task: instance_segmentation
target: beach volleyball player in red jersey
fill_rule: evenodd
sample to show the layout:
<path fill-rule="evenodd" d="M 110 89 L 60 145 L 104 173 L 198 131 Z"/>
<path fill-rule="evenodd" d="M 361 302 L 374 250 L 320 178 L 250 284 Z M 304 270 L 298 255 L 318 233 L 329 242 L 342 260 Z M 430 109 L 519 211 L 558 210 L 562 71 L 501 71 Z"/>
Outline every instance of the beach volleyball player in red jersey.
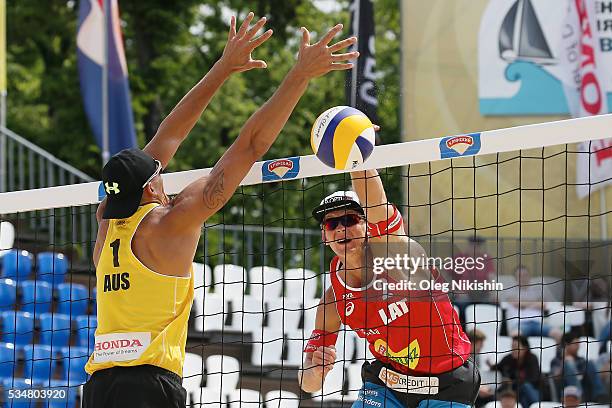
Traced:
<path fill-rule="evenodd" d="M 335 253 L 330 266 L 331 287 L 326 291 L 318 306 L 315 327 L 305 349 L 304 366 L 299 375 L 300 387 L 307 392 L 315 392 L 321 389 L 327 373 L 332 369 L 336 356 L 334 346 L 342 323 L 367 341 L 375 360 L 363 364 L 362 373 L 363 386 L 353 407 L 407 407 L 416 408 L 447 407 L 460 408 L 473 405 L 480 385 L 480 376 L 470 356 L 470 342 L 463 330 L 447 293 L 432 286 L 431 282 L 442 283 L 442 278 L 435 268 L 424 267 L 410 268 L 395 266 L 392 261 L 405 255 L 413 259 L 427 257 L 422 246 L 407 236 L 400 213 L 394 205 L 388 203 L 382 182 L 376 170 L 352 172 L 353 191 L 339 191 L 325 198 L 313 212 L 322 229 L 322 239 Z M 427 281 L 429 285 L 421 286 L 420 281 Z"/>

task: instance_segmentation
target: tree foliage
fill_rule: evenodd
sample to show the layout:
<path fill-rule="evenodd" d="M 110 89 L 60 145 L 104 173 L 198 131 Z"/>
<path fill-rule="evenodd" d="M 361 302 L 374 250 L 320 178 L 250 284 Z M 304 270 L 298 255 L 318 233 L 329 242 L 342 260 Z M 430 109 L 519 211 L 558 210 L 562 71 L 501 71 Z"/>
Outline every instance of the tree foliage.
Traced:
<path fill-rule="evenodd" d="M 348 0 L 339 0 L 342 11 L 328 13 L 314 6 L 312 0 L 258 1 L 233 0 L 211 1 L 120 0 L 120 5 L 133 106 L 139 143 L 142 147 L 154 134 L 160 122 L 185 93 L 200 79 L 220 56 L 226 41 L 230 15 L 235 11 L 243 18 L 250 9 L 269 18 L 267 26 L 275 31 L 273 38 L 257 52 L 257 58 L 267 60 L 268 69 L 233 76 L 221 89 L 170 165 L 169 172 L 212 166 L 238 134 L 243 123 L 274 91 L 295 60 L 301 26 L 309 27 L 315 38 L 338 21 L 349 26 Z M 76 59 L 76 33 L 79 2 L 70 0 L 20 0 L 7 3 L 9 76 L 8 127 L 94 177 L 100 177 L 100 152 L 94 141 L 82 107 Z M 260 223 L 281 219 L 303 220 L 308 211 L 324 193 L 344 183 L 347 178 L 298 181 L 246 188 L 232 200 L 218 218 L 226 222 Z M 399 34 L 399 3 L 395 0 L 375 0 L 377 67 L 379 72 L 381 136 L 383 143 L 399 142 Z M 344 104 L 344 73 L 336 72 L 312 82 L 276 143 L 265 158 L 272 158 L 311 154 L 309 139 L 311 125 L 319 114 L 331 106 Z M 401 187 L 396 180 L 386 185 L 391 197 L 397 199 Z M 285 193 L 290 190 L 317 189 L 313 194 Z"/>

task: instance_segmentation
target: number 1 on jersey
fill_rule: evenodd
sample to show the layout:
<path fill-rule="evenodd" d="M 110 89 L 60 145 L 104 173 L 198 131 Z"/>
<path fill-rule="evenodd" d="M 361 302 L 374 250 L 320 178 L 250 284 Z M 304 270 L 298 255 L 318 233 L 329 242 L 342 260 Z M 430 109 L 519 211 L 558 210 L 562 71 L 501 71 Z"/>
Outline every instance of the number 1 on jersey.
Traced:
<path fill-rule="evenodd" d="M 119 259 L 118 259 L 120 243 L 120 239 L 117 239 L 111 243 L 110 242 L 110 246 L 113 250 L 113 266 L 115 267 L 119 267 Z"/>

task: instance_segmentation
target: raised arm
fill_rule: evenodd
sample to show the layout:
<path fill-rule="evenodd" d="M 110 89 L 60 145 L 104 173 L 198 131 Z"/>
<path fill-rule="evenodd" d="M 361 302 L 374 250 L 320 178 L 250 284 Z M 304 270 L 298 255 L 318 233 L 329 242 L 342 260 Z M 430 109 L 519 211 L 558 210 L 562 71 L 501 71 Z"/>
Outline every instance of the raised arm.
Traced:
<path fill-rule="evenodd" d="M 315 340 L 311 337 L 307 349 L 304 353 L 304 361 L 302 369 L 298 371 L 298 379 L 301 389 L 306 392 L 313 393 L 321 389 L 327 373 L 333 369 L 333 365 L 336 359 L 335 344 L 334 340 L 341 326 L 341 321 L 336 308 L 336 300 L 332 288 L 327 288 L 324 298 L 320 302 L 317 308 L 317 313 L 313 335 L 321 336 Z M 329 337 L 322 333 L 329 333 Z"/>
<path fill-rule="evenodd" d="M 370 240 L 375 241 L 398 241 L 407 242 L 407 237 L 399 211 L 391 204 L 388 201 L 381 178 L 377 170 L 373 170 L 359 171 L 351 173 L 352 183 L 353 189 L 357 194 L 365 211 L 370 231 Z"/>
<path fill-rule="evenodd" d="M 236 33 L 236 17 L 231 18 L 228 40 L 222 56 L 205 76 L 186 94 L 159 126 L 157 133 L 143 150 L 160 161 L 165 168 L 173 157 L 180 145 L 186 138 L 217 91 L 232 73 L 241 72 L 257 68 L 266 68 L 266 62 L 251 59 L 251 52 L 266 41 L 273 34 L 271 29 L 255 39 L 256 34 L 265 24 L 267 18 L 263 17 L 250 28 L 250 24 L 253 18 L 254 14 L 250 12 Z"/>
<path fill-rule="evenodd" d="M 325 74 L 333 70 L 350 69 L 353 65 L 344 61 L 358 57 L 357 52 L 334 55 L 334 53 L 356 42 L 356 38 L 350 38 L 329 46 L 330 41 L 342 30 L 342 24 L 332 28 L 317 44 L 311 45 L 309 31 L 302 27 L 302 40 L 297 62 L 287 75 L 272 97 L 248 119 L 236 140 L 216 164 L 209 175 L 194 182 L 183 190 L 174 201 L 173 207 L 166 217 L 168 228 L 181 229 L 200 228 L 203 222 L 217 211 L 228 201 L 255 161 L 265 154 L 284 126 L 311 79 Z"/>

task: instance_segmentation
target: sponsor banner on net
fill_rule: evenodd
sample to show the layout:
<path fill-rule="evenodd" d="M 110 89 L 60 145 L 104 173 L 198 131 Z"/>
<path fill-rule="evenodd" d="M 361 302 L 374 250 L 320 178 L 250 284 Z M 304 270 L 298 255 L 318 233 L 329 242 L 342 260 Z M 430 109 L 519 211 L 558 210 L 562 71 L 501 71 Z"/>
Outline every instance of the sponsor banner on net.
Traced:
<path fill-rule="evenodd" d="M 299 174 L 300 166 L 300 157 L 291 157 L 288 158 L 265 161 L 262 165 L 262 182 L 293 179 Z"/>
<path fill-rule="evenodd" d="M 138 359 L 150 344 L 151 336 L 151 332 L 129 332 L 125 333 L 114 333 L 95 336 L 95 343 L 93 355 L 94 362 L 98 363 L 114 361 L 128 361 Z"/>

